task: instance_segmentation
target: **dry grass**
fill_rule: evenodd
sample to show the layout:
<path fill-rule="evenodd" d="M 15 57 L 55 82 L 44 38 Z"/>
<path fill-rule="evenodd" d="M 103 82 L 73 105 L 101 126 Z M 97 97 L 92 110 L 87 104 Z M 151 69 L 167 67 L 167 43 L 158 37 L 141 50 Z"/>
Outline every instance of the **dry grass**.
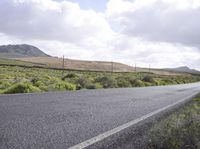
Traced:
<path fill-rule="evenodd" d="M 111 62 L 101 61 L 87 61 L 79 60 L 65 59 L 65 69 L 85 70 L 98 71 L 110 71 L 113 69 L 114 72 L 135 72 L 135 68 L 131 66 L 116 62 L 113 62 L 113 66 Z M 62 68 L 62 58 L 52 57 L 29 57 L 27 58 L 17 58 L 15 59 L 20 60 L 28 62 L 45 64 L 49 67 L 58 68 Z M 151 73 L 162 75 L 186 75 L 183 73 L 177 73 L 163 70 L 157 69 L 153 69 L 152 68 Z M 146 68 L 141 68 L 137 67 L 137 72 L 148 72 L 150 71 Z"/>

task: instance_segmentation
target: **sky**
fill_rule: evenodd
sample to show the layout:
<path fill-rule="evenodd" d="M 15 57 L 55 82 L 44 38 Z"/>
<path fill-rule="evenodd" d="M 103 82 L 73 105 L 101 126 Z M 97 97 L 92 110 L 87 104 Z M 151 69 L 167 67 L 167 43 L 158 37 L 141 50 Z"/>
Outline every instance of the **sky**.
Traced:
<path fill-rule="evenodd" d="M 142 67 L 148 67 L 150 65 L 155 68 L 166 68 L 182 66 L 188 66 L 192 68 L 200 70 L 200 0 L 0 0 L 0 45 L 15 44 L 30 44 L 39 48 L 48 54 L 60 57 L 64 54 L 66 58 L 88 60 L 101 60 L 122 62 L 132 66 L 136 65 Z"/>

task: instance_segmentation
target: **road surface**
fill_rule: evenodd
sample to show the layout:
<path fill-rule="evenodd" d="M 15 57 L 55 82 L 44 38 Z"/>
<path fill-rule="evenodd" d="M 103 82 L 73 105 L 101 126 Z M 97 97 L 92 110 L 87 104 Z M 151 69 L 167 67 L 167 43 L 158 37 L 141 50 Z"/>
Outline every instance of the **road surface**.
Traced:
<path fill-rule="evenodd" d="M 114 89 L 84 90 L 72 92 L 28 94 L 6 95 L 0 95 L 0 149 L 65 149 L 71 147 L 78 147 L 76 145 L 121 126 L 131 121 L 137 120 L 144 116 L 159 110 L 182 100 L 200 91 L 200 82 L 191 84 L 168 86 L 134 88 Z"/>

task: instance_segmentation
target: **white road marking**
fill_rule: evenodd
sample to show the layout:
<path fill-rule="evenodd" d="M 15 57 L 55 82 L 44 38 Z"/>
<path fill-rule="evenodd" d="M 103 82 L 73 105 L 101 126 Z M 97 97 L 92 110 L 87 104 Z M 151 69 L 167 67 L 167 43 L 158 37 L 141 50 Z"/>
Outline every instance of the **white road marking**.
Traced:
<path fill-rule="evenodd" d="M 162 108 L 145 115 L 141 117 L 127 123 L 113 129 L 103 133 L 99 135 L 85 141 L 71 147 L 68 149 L 82 149 L 87 147 L 100 141 L 101 141 L 106 138 L 127 128 L 132 126 L 140 122 L 153 116 L 170 108 L 174 106 L 180 104 L 185 102 L 183 101 L 185 101 L 192 98 L 196 95 L 198 94 L 196 93 L 193 94 L 185 98 L 174 103 Z"/>

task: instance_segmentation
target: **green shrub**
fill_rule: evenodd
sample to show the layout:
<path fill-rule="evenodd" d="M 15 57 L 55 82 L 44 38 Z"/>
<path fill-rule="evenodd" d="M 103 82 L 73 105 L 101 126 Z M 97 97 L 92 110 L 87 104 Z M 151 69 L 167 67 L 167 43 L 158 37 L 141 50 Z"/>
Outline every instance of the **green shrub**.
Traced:
<path fill-rule="evenodd" d="M 180 79 L 180 80 L 177 79 L 175 80 L 176 84 L 183 84 L 184 82 L 184 81 Z"/>
<path fill-rule="evenodd" d="M 85 87 L 88 89 L 99 89 L 103 87 L 98 83 L 92 83 L 94 84 L 90 84 Z"/>
<path fill-rule="evenodd" d="M 142 80 L 142 81 L 152 83 L 155 81 L 153 77 L 149 75 L 145 76 L 144 76 Z"/>
<path fill-rule="evenodd" d="M 78 77 L 78 75 L 74 73 L 70 73 L 68 74 L 61 79 L 64 80 L 68 78 L 73 79 Z"/>
<path fill-rule="evenodd" d="M 105 76 L 101 77 L 96 78 L 96 82 L 97 82 L 103 86 L 103 88 L 113 88 L 117 87 L 117 83 L 116 80 L 111 77 Z"/>
<path fill-rule="evenodd" d="M 77 87 L 73 84 L 65 82 L 60 82 L 56 84 L 55 87 L 56 90 L 75 90 L 76 88 Z"/>
<path fill-rule="evenodd" d="M 46 91 L 47 88 L 47 91 L 57 91 L 70 90 L 74 90 L 76 89 L 76 85 L 69 83 L 65 81 L 59 80 L 61 79 L 54 77 L 49 78 L 51 79 L 47 79 L 41 80 L 36 82 L 35 85 L 42 89 Z"/>
<path fill-rule="evenodd" d="M 162 78 L 163 85 L 177 84 L 179 82 L 177 82 L 172 78 L 164 78 L 163 80 Z"/>
<path fill-rule="evenodd" d="M 4 94 L 8 94 L 21 93 L 27 93 L 38 92 L 42 91 L 40 89 L 34 86 L 29 82 L 22 82 L 24 83 L 19 83 L 14 85 L 7 89 L 3 91 Z"/>
<path fill-rule="evenodd" d="M 79 89 L 85 88 L 89 87 L 92 83 L 91 80 L 87 79 L 89 78 L 84 78 L 82 77 L 78 79 L 77 82 L 76 82 L 79 87 Z"/>
<path fill-rule="evenodd" d="M 48 86 L 45 85 L 43 81 L 39 80 L 37 81 L 33 84 L 33 85 L 37 87 L 41 90 L 44 91 L 48 91 Z"/>
<path fill-rule="evenodd" d="M 3 74 L 0 74 L 0 79 L 7 79 L 11 78 L 11 76 Z"/>
<path fill-rule="evenodd" d="M 155 80 L 153 84 L 154 85 L 158 86 L 161 85 L 162 85 L 160 81 L 161 80 Z"/>
<path fill-rule="evenodd" d="M 192 100 L 198 102 L 200 105 L 200 94 L 199 94 Z M 199 107 L 200 107 L 200 106 L 199 105 Z"/>
<path fill-rule="evenodd" d="M 95 89 L 99 88 L 99 85 L 97 83 L 93 83 L 92 80 L 87 78 L 82 77 L 80 78 L 76 81 L 76 88 L 77 90 L 84 89 L 84 88 L 87 89 Z"/>
<path fill-rule="evenodd" d="M 2 90 L 7 88 L 11 86 L 11 83 L 9 81 L 3 80 L 1 81 L 0 82 L 0 89 L 2 89 Z"/>
<path fill-rule="evenodd" d="M 40 80 L 36 81 L 33 85 L 39 87 L 44 85 L 44 83 Z"/>
<path fill-rule="evenodd" d="M 147 86 L 152 86 L 152 84 L 148 82 L 144 82 L 144 85 Z"/>
<path fill-rule="evenodd" d="M 81 84 L 76 84 L 76 90 L 81 90 L 83 88 L 79 85 Z"/>
<path fill-rule="evenodd" d="M 33 78 L 32 80 L 31 78 L 31 83 L 34 84 L 39 81 L 39 78 Z"/>
<path fill-rule="evenodd" d="M 50 76 L 46 75 L 44 75 L 44 78 L 49 80 L 52 79 Z"/>
<path fill-rule="evenodd" d="M 145 86 L 144 82 L 138 79 L 136 79 L 132 85 L 134 87 L 144 87 Z"/>
<path fill-rule="evenodd" d="M 130 83 L 128 78 L 120 77 L 117 78 L 117 83 L 118 87 L 131 87 L 131 83 Z"/>

